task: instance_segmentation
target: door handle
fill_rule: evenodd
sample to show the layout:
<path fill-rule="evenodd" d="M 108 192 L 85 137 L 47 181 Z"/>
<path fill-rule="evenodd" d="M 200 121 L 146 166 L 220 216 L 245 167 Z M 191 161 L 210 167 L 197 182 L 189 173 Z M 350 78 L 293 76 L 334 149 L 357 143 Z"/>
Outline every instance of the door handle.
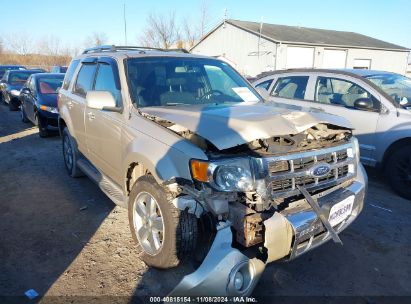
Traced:
<path fill-rule="evenodd" d="M 73 102 L 72 101 L 68 101 L 67 104 L 67 106 L 70 110 L 73 106 Z"/>
<path fill-rule="evenodd" d="M 95 116 L 93 112 L 90 112 L 86 115 L 88 115 L 89 120 L 94 120 L 95 118 Z"/>

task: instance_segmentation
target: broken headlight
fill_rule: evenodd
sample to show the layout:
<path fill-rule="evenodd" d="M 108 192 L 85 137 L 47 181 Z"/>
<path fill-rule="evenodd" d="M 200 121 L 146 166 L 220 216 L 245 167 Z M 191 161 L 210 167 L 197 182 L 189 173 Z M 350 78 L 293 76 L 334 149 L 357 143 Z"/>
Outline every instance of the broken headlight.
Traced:
<path fill-rule="evenodd" d="M 247 158 L 234 158 L 232 159 L 218 160 L 207 162 L 208 161 L 191 160 L 191 170 L 193 178 L 199 181 L 208 183 L 212 187 L 217 190 L 226 192 L 235 191 L 240 191 L 245 192 L 253 190 L 255 188 L 254 183 L 254 177 L 251 168 L 250 160 Z"/>

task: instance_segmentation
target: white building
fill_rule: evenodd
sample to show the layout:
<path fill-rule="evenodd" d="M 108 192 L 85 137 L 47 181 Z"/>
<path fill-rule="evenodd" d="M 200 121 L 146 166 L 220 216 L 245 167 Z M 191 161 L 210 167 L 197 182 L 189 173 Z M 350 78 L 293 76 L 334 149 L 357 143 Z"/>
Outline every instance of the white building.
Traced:
<path fill-rule="evenodd" d="M 254 76 L 262 72 L 281 69 L 304 68 L 356 68 L 382 70 L 405 74 L 407 68 L 409 49 L 363 35 L 351 32 L 347 32 L 317 29 L 233 20 L 225 20 L 207 34 L 191 49 L 192 53 L 218 57 L 225 57 L 229 62 L 233 62 L 240 73 L 250 76 Z"/>

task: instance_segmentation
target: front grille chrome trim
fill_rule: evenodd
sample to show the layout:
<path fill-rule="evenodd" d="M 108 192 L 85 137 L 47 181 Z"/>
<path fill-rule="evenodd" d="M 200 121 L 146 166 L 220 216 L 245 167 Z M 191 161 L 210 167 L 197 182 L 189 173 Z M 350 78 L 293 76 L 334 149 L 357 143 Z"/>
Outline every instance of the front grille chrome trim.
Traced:
<path fill-rule="evenodd" d="M 354 144 L 351 142 L 346 144 L 334 147 L 291 154 L 286 155 L 255 159 L 254 166 L 256 173 L 256 179 L 264 181 L 267 191 L 267 195 L 274 199 L 282 198 L 301 194 L 297 187 L 302 186 L 306 188 L 309 192 L 331 187 L 350 180 L 356 176 L 356 167 L 357 157 L 356 159 Z M 324 176 L 313 176 L 311 170 L 313 166 L 317 166 L 322 163 L 327 164 L 330 168 L 330 172 Z M 288 166 L 276 166 L 275 162 L 288 162 Z M 287 168 L 279 172 L 273 172 L 272 167 L 276 170 L 279 168 Z"/>

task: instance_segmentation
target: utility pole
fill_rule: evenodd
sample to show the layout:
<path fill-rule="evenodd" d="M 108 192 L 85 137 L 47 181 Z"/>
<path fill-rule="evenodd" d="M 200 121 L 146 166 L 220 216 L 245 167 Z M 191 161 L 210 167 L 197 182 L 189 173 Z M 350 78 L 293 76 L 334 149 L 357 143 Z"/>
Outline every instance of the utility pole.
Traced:
<path fill-rule="evenodd" d="M 126 15 L 126 5 L 124 1 L 123 7 L 123 11 L 124 27 L 124 37 L 125 45 L 127 45 L 127 30 Z"/>
<path fill-rule="evenodd" d="M 260 44 L 262 32 L 263 22 L 263 17 L 261 17 L 260 27 L 259 31 L 258 46 L 257 50 L 258 58 L 260 57 Z"/>

